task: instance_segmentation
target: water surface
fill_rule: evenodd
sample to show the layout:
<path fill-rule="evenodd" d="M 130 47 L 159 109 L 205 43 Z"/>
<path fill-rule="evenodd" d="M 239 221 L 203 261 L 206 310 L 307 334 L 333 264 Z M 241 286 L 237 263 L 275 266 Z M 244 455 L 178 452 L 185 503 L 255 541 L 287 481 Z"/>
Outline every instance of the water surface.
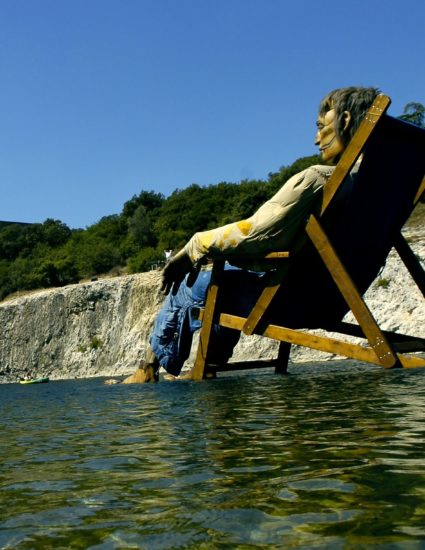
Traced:
<path fill-rule="evenodd" d="M 41 385 L 0 384 L 1 439 L 0 456 L 0 548 L 27 549 L 206 548 L 354 548 L 425 549 L 425 371 L 386 371 L 373 367 L 363 367 L 347 362 L 293 367 L 291 376 L 277 377 L 270 373 L 232 374 L 207 383 L 179 382 L 140 386 L 105 386 L 102 379 L 51 382 Z"/>

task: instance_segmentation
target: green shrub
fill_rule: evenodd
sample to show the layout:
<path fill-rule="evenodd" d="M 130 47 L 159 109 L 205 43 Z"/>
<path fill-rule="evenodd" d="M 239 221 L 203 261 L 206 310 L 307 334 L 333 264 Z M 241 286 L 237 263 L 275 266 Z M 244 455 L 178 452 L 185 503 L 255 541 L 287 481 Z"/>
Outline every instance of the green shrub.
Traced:
<path fill-rule="evenodd" d="M 141 250 L 134 256 L 129 259 L 127 265 L 129 272 L 132 273 L 142 272 L 151 270 L 153 266 L 157 265 L 158 266 L 163 264 L 164 260 L 164 256 L 161 257 L 161 253 L 156 249 L 148 247 Z"/>
<path fill-rule="evenodd" d="M 103 345 L 103 344 L 102 340 L 96 335 L 92 337 L 90 343 L 90 348 L 96 350 L 102 347 Z"/>
<path fill-rule="evenodd" d="M 389 279 L 383 278 L 379 278 L 377 281 L 377 286 L 382 288 L 387 289 L 389 286 L 391 281 Z"/>

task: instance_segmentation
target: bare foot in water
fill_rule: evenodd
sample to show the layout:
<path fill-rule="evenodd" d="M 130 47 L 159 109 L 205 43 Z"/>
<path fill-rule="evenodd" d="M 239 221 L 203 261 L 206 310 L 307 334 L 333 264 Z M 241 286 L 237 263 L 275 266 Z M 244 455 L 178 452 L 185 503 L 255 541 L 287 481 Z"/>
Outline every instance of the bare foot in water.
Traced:
<path fill-rule="evenodd" d="M 192 380 L 192 368 L 191 370 L 187 370 L 176 376 L 169 373 L 165 373 L 163 376 L 164 381 L 175 381 L 188 380 Z"/>
<path fill-rule="evenodd" d="M 164 380 L 169 381 L 176 381 L 193 380 L 193 367 L 192 369 L 184 371 L 179 375 L 177 376 L 167 373 L 163 376 Z M 205 374 L 205 379 L 211 379 L 216 378 L 216 376 L 215 372 L 208 372 L 208 370 Z"/>
<path fill-rule="evenodd" d="M 151 365 L 145 365 L 138 368 L 134 373 L 123 380 L 122 383 L 125 384 L 141 383 L 156 382 L 158 381 L 158 375 L 153 366 Z"/>

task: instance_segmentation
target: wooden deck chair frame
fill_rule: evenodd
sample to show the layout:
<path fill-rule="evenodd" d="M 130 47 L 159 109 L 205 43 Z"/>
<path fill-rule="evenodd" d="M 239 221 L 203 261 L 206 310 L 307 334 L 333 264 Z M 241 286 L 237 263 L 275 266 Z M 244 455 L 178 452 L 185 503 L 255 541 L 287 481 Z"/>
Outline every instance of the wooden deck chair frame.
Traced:
<path fill-rule="evenodd" d="M 419 355 L 407 355 L 411 353 L 425 351 L 425 339 L 382 330 L 369 309 L 334 247 L 320 220 L 331 204 L 334 197 L 368 143 L 378 124 L 385 117 L 390 101 L 389 96 L 379 95 L 369 110 L 333 172 L 324 189 L 320 214 L 310 216 L 305 227 L 305 232 L 328 270 L 345 301 L 359 325 L 340 322 L 331 329 L 341 335 L 358 336 L 364 340 L 359 344 L 326 335 L 320 336 L 302 329 L 287 328 L 268 323 L 267 312 L 282 283 L 282 270 L 277 267 L 270 283 L 265 288 L 248 317 L 244 318 L 220 312 L 217 307 L 220 288 L 220 276 L 224 268 L 224 260 L 214 260 L 211 282 L 208 292 L 205 308 L 201 310 L 202 327 L 192 376 L 195 381 L 206 378 L 209 372 L 208 359 L 212 328 L 214 323 L 243 332 L 248 335 L 257 334 L 280 341 L 278 357 L 271 361 L 254 361 L 214 365 L 214 371 L 232 370 L 274 366 L 276 373 L 286 373 L 291 345 L 302 346 L 378 365 L 387 368 L 402 367 L 409 368 L 425 366 L 425 359 Z M 392 243 L 423 295 L 425 297 L 425 273 L 419 261 L 402 235 L 400 228 Z M 411 207 L 411 211 L 425 192 L 425 178 L 422 171 Z M 271 252 L 266 257 L 281 262 L 291 262 L 291 253 L 287 251 Z"/>

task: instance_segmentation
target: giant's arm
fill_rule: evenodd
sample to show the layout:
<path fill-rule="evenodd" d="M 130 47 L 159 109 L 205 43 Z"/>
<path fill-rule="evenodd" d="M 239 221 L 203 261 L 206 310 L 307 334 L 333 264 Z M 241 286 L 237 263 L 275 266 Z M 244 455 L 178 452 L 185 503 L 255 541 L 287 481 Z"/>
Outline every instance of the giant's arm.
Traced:
<path fill-rule="evenodd" d="M 221 258 L 231 260 L 268 252 L 274 250 L 285 250 L 293 246 L 296 235 L 305 220 L 314 209 L 318 201 L 319 194 L 331 172 L 332 168 L 321 166 L 317 166 L 309 168 L 290 178 L 274 196 L 260 207 L 251 218 L 228 224 L 212 230 L 196 233 L 184 247 L 184 251 L 193 263 L 201 261 L 206 257 L 213 259 Z"/>

